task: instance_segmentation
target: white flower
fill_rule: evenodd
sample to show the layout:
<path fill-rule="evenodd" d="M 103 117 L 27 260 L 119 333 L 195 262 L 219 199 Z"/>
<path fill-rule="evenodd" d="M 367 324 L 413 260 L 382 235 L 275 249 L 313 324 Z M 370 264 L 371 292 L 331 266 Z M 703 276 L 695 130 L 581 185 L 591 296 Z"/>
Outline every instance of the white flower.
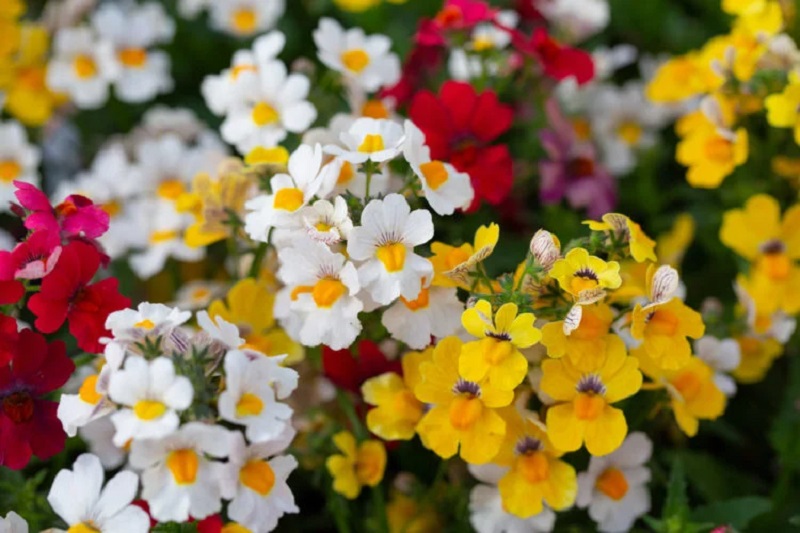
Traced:
<path fill-rule="evenodd" d="M 511 31 L 506 31 L 515 28 L 518 22 L 518 15 L 512 11 L 505 10 L 498 13 L 495 18 L 497 23 L 480 23 L 473 30 L 469 40 L 463 48 L 453 48 L 448 59 L 448 69 L 452 78 L 465 81 L 479 77 L 486 74 L 496 75 L 507 60 L 507 57 L 493 53 L 505 48 L 511 43 Z"/>
<path fill-rule="evenodd" d="M 307 145 L 301 145 L 291 155 L 288 162 L 288 174 L 276 174 L 270 181 L 272 193 L 268 195 L 260 195 L 248 201 L 245 205 L 248 212 L 245 218 L 245 230 L 252 239 L 266 242 L 269 228 L 291 227 L 299 222 L 298 213 L 313 197 L 330 188 L 333 175 L 329 172 L 327 167 L 322 167 L 322 150 L 318 144 L 313 148 Z"/>
<path fill-rule="evenodd" d="M 509 468 L 489 463 L 484 465 L 468 465 L 469 472 L 481 482 L 473 488 L 470 494 L 470 522 L 478 533 L 546 533 L 553 530 L 557 515 L 547 506 L 538 514 L 526 519 L 522 519 L 504 510 L 497 484 Z"/>
<path fill-rule="evenodd" d="M 583 508 L 588 507 L 589 515 L 598 525 L 598 531 L 612 533 L 628 531 L 637 518 L 650 511 L 650 495 L 646 485 L 650 479 L 650 471 L 645 465 L 649 460 L 652 453 L 652 443 L 644 433 L 635 432 L 628 435 L 621 447 L 609 455 L 592 457 L 587 471 L 578 474 L 578 493 L 576 501 L 577 506 Z"/>
<path fill-rule="evenodd" d="M 227 113 L 232 105 L 242 98 L 242 78 L 249 76 L 255 76 L 260 65 L 268 65 L 271 61 L 275 60 L 285 45 L 285 37 L 283 33 L 277 30 L 259 37 L 254 41 L 252 49 L 239 50 L 234 54 L 230 68 L 224 70 L 218 75 L 212 75 L 206 76 L 201 85 L 201 90 L 207 105 L 212 112 L 218 115 L 223 115 Z"/>
<path fill-rule="evenodd" d="M 237 326 L 226 321 L 220 317 L 211 318 L 207 311 L 200 311 L 197 315 L 197 320 L 198 326 L 214 340 L 219 342 L 228 349 L 237 349 L 245 343 L 244 339 L 240 337 L 240 332 Z"/>
<path fill-rule="evenodd" d="M 715 371 L 714 378 L 714 383 L 728 398 L 735 395 L 737 388 L 735 380 L 728 374 L 738 368 L 741 361 L 741 352 L 739 344 L 735 339 L 725 339 L 721 340 L 710 336 L 705 336 L 695 341 L 694 346 L 695 354 L 709 365 Z"/>
<path fill-rule="evenodd" d="M 146 137 L 158 137 L 170 133 L 177 135 L 182 141 L 189 142 L 195 140 L 205 133 L 210 131 L 191 109 L 183 108 L 173 108 L 158 104 L 151 107 L 146 111 L 142 118 L 141 124 L 135 131 Z"/>
<path fill-rule="evenodd" d="M 307 100 L 310 84 L 308 77 L 298 73 L 288 74 L 286 66 L 282 62 L 275 60 L 259 66 L 255 76 L 243 76 L 241 82 L 241 96 L 236 103 L 232 103 L 220 130 L 224 141 L 234 144 L 241 153 L 246 153 L 257 147 L 270 147 L 275 146 L 286 138 L 288 132 L 301 134 L 313 123 L 317 115 L 316 108 Z"/>
<path fill-rule="evenodd" d="M 132 504 L 137 494 L 139 479 L 135 473 L 128 471 L 119 472 L 103 488 L 104 470 L 98 457 L 91 454 L 83 454 L 76 459 L 72 470 L 61 470 L 55 477 L 47 498 L 55 513 L 67 523 L 70 531 L 95 531 L 103 533 L 145 533 L 149 531 L 150 521 L 147 513 L 142 509 Z"/>
<path fill-rule="evenodd" d="M 467 208 L 472 202 L 474 194 L 469 175 L 458 171 L 450 164 L 445 162 L 432 160 L 430 156 L 430 149 L 425 144 L 425 134 L 409 120 L 405 121 L 405 132 L 406 138 L 403 150 L 404 155 L 414 172 L 420 179 L 423 192 L 431 207 L 439 215 L 451 215 L 457 209 Z"/>
<path fill-rule="evenodd" d="M 383 35 L 366 36 L 361 28 L 354 28 L 346 31 L 332 18 L 322 18 L 313 34 L 314 41 L 317 47 L 319 60 L 328 67 L 343 74 L 346 80 L 369 92 L 374 92 L 383 87 L 395 84 L 400 79 L 400 63 L 398 57 L 390 52 L 391 42 L 389 38 Z"/>
<path fill-rule="evenodd" d="M 229 432 L 224 427 L 192 422 L 185 425 L 173 433 L 161 439 L 134 440 L 131 448 L 130 461 L 132 467 L 142 470 L 143 499 L 148 503 L 151 516 L 158 521 L 186 522 L 191 514 L 194 519 L 201 519 L 221 511 L 221 499 L 219 483 L 222 463 L 212 462 L 208 457 L 223 458 L 228 455 L 230 440 Z"/>
<path fill-rule="evenodd" d="M 29 529 L 27 523 L 24 519 L 14 512 L 10 511 L 5 518 L 0 517 L 0 533 L 28 533 Z"/>
<path fill-rule="evenodd" d="M 333 203 L 327 200 L 318 200 L 312 205 L 301 208 L 298 214 L 297 226 L 277 230 L 273 237 L 273 243 L 280 248 L 306 236 L 314 240 L 330 246 L 348 238 L 350 231 L 353 227 L 353 223 L 349 217 L 347 203 L 343 197 L 336 196 Z"/>
<path fill-rule="evenodd" d="M 246 37 L 272 28 L 285 11 L 285 0 L 215 0 L 209 2 L 211 25 L 215 28 L 235 36 Z"/>
<path fill-rule="evenodd" d="M 307 347 L 325 344 L 334 349 L 343 349 L 351 344 L 362 329 L 357 314 L 364 308 L 355 294 L 360 290 L 359 277 L 353 264 L 341 254 L 333 252 L 322 243 L 303 238 L 289 246 L 279 250 L 278 257 L 281 264 L 278 274 L 290 295 L 288 307 L 289 314 L 303 318 L 296 338 Z"/>
<path fill-rule="evenodd" d="M 102 368 L 99 374 L 89 374 L 81 384 L 77 394 L 62 394 L 58 406 L 57 415 L 63 426 L 65 433 L 71 437 L 76 435 L 78 429 L 97 419 L 105 416 L 115 410 L 115 406 L 107 398 L 110 376 L 112 371 L 111 366 Z"/>
<path fill-rule="evenodd" d="M 241 434 L 232 432 L 229 460 L 225 465 L 221 477 L 222 495 L 231 501 L 228 508 L 228 517 L 255 533 L 271 532 L 277 526 L 277 522 L 285 513 L 298 513 L 299 509 L 295 504 L 293 495 L 286 481 L 288 476 L 297 466 L 297 460 L 291 455 L 277 455 L 285 449 L 294 437 L 295 431 L 288 425 L 283 433 L 274 440 L 247 446 Z"/>
<path fill-rule="evenodd" d="M 123 464 L 127 457 L 127 452 L 122 448 L 116 446 L 113 442 L 115 431 L 114 425 L 111 421 L 109 415 L 95 420 L 80 428 L 78 432 L 79 436 L 87 445 L 90 452 L 98 457 L 105 469 L 110 470 L 117 468 Z"/>
<path fill-rule="evenodd" d="M 81 26 L 73 28 L 64 28 L 55 35 L 54 44 L 54 56 L 48 66 L 47 77 L 48 86 L 57 91 L 67 93 L 72 101 L 80 108 L 97 108 L 103 105 L 108 99 L 110 85 L 119 75 L 119 65 L 116 60 L 111 42 L 99 39 L 90 27 Z"/>
<path fill-rule="evenodd" d="M 367 174 L 359 169 L 350 162 L 340 157 L 336 157 L 327 165 L 332 173 L 336 176 L 335 184 L 333 192 L 337 194 L 343 194 L 347 192 L 361 199 L 366 199 L 367 195 Z M 391 176 L 388 168 L 381 168 L 373 173 L 370 180 L 369 195 L 373 197 L 386 194 L 389 190 Z"/>
<path fill-rule="evenodd" d="M 384 312 L 382 318 L 382 323 L 394 338 L 403 342 L 413 349 L 423 349 L 431 343 L 431 336 L 441 338 L 456 333 L 461 323 L 461 317 L 464 307 L 457 296 L 456 288 L 431 287 L 422 288 L 416 299 L 408 300 L 402 297 Z"/>
<path fill-rule="evenodd" d="M 170 19 L 160 3 L 151 2 L 139 5 L 132 2 L 103 3 L 94 13 L 91 22 L 98 34 L 113 45 L 121 71 L 115 81 L 115 91 L 118 98 L 126 102 L 142 102 L 152 99 L 157 95 L 171 90 L 173 84 L 170 74 L 170 57 L 164 52 L 151 49 L 152 45 L 171 41 L 175 30 L 174 22 Z"/>
<path fill-rule="evenodd" d="M 39 185 L 39 177 L 36 171 L 40 161 L 40 152 L 38 148 L 28 143 L 27 135 L 24 128 L 16 121 L 0 122 L 0 212 L 9 210 L 10 202 L 16 202 L 14 180 Z"/>
<path fill-rule="evenodd" d="M 325 152 L 338 156 L 347 161 L 354 164 L 364 163 L 369 160 L 380 163 L 393 159 L 400 153 L 405 137 L 402 127 L 393 121 L 384 119 L 358 118 L 346 132 L 341 133 L 340 139 L 345 148 L 338 145 L 326 145 Z"/>
<path fill-rule="evenodd" d="M 352 259 L 363 262 L 358 269 L 359 279 L 362 285 L 376 302 L 384 305 L 390 303 L 400 295 L 409 300 L 416 299 L 422 287 L 421 278 L 432 280 L 433 268 L 430 261 L 414 253 L 413 248 L 430 240 L 433 236 L 433 225 L 430 212 L 423 210 L 411 211 L 404 197 L 398 194 L 390 194 L 383 199 L 369 201 L 362 214 L 361 225 L 352 229 L 346 252 Z"/>
<path fill-rule="evenodd" d="M 116 429 L 114 443 L 118 446 L 122 446 L 132 439 L 153 439 L 168 435 L 179 426 L 178 412 L 190 407 L 193 397 L 193 388 L 188 378 L 176 375 L 173 361 L 164 357 L 159 357 L 149 362 L 142 357 L 132 355 L 127 357 L 124 368 L 112 373 L 109 386 L 109 395 L 115 403 L 128 407 L 110 415 Z"/>
<path fill-rule="evenodd" d="M 225 285 L 221 283 L 205 280 L 195 280 L 185 284 L 176 292 L 175 299 L 175 305 L 179 307 L 194 310 L 207 308 L 210 303 L 215 299 L 224 296 L 225 290 Z"/>
<path fill-rule="evenodd" d="M 187 322 L 191 317 L 191 312 L 157 303 L 143 302 L 138 305 L 137 309 L 125 309 L 111 313 L 106 319 L 105 328 L 110 330 L 115 342 L 135 342 L 146 336 L 153 336 L 162 335 Z"/>
<path fill-rule="evenodd" d="M 607 0 L 553 0 L 537 6 L 546 19 L 557 26 L 570 37 L 571 42 L 580 41 L 600 31 L 608 25 L 610 14 L 610 9 Z"/>

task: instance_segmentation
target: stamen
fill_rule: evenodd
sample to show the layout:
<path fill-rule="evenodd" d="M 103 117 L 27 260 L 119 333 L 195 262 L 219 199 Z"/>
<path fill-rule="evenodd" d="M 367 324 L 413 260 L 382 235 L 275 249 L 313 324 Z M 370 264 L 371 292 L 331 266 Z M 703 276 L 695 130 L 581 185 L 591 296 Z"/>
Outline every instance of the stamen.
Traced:
<path fill-rule="evenodd" d="M 579 277 L 581 278 L 594 280 L 595 282 L 599 282 L 599 279 L 596 273 L 592 270 L 588 268 L 583 268 L 574 273 L 574 277 Z"/>
<path fill-rule="evenodd" d="M 604 395 L 606 391 L 606 388 L 599 375 L 594 374 L 588 374 L 590 375 L 585 375 L 581 378 L 576 386 L 576 390 L 580 393 L 592 393 Z"/>
<path fill-rule="evenodd" d="M 760 250 L 763 254 L 768 255 L 779 254 L 784 252 L 786 248 L 784 243 L 779 239 L 773 239 L 760 244 Z"/>
<path fill-rule="evenodd" d="M 467 394 L 473 397 L 480 397 L 481 393 L 480 387 L 477 383 L 465 380 L 462 378 L 460 378 L 454 386 L 452 390 L 456 394 Z"/>
<path fill-rule="evenodd" d="M 533 437 L 529 436 L 525 436 L 516 443 L 515 452 L 519 455 L 524 455 L 532 452 L 539 451 L 543 449 L 543 443 L 539 440 Z"/>

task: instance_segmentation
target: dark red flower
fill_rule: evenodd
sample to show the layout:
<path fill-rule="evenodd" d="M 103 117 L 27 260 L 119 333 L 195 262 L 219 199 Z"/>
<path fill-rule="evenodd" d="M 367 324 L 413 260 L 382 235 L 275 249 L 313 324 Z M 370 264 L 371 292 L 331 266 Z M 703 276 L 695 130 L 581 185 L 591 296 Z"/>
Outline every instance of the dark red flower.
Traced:
<path fill-rule="evenodd" d="M 48 345 L 43 336 L 29 329 L 21 330 L 12 346 L 11 361 L 0 369 L 0 464 L 12 469 L 20 469 L 26 466 L 33 455 L 45 460 L 63 449 L 66 437 L 56 413 L 58 404 L 41 397 L 59 388 L 68 380 L 75 367 L 73 361 L 67 357 L 64 342 L 56 341 Z"/>
<path fill-rule="evenodd" d="M 443 62 L 446 50 L 440 46 L 432 46 L 416 44 L 404 62 L 400 80 L 394 85 L 385 89 L 380 92 L 380 98 L 392 98 L 398 108 L 408 103 L 419 88 L 424 86 L 427 80 L 433 77 Z"/>
<path fill-rule="evenodd" d="M 14 350 L 19 338 L 18 332 L 17 321 L 13 318 L 9 316 L 0 314 L 0 366 L 6 365 L 13 357 Z"/>
<path fill-rule="evenodd" d="M 582 50 L 563 45 L 551 37 L 543 27 L 535 29 L 530 37 L 517 30 L 509 30 L 512 34 L 512 42 L 519 51 L 536 59 L 540 64 L 545 75 L 557 80 L 562 80 L 573 76 L 579 84 L 587 83 L 594 78 L 595 71 L 593 59 L 590 54 Z"/>
<path fill-rule="evenodd" d="M 433 19 L 422 20 L 416 38 L 417 42 L 423 45 L 445 46 L 445 34 L 449 31 L 469 30 L 482 22 L 493 20 L 498 10 L 490 7 L 486 2 L 479 0 L 447 0 L 442 8 Z"/>
<path fill-rule="evenodd" d="M 11 252 L 0 251 L 0 270 L 5 270 L 9 268 L 8 263 L 14 272 L 14 277 L 18 279 L 38 279 L 44 277 L 52 271 L 60 256 L 62 249 L 56 236 L 56 244 L 46 231 L 38 231 L 31 234 L 26 241 L 18 243 Z"/>
<path fill-rule="evenodd" d="M 358 354 L 353 354 L 349 349 L 339 350 L 333 350 L 326 346 L 323 347 L 322 354 L 323 371 L 326 377 L 332 381 L 337 387 L 360 395 L 361 385 L 369 378 L 388 372 L 402 373 L 401 362 L 388 360 L 376 343 L 368 340 L 363 340 L 358 343 Z"/>
<path fill-rule="evenodd" d="M 197 522 L 196 526 L 198 533 L 221 533 L 224 525 L 223 521 L 219 514 L 215 514 L 207 517 Z"/>
<path fill-rule="evenodd" d="M 25 292 L 23 284 L 19 281 L 15 279 L 15 275 L 16 269 L 11 261 L 4 261 L 0 260 L 0 305 L 13 304 L 20 300 Z M 7 254 L 10 252 L 3 252 Z"/>
<path fill-rule="evenodd" d="M 476 209 L 482 199 L 493 205 L 499 204 L 510 192 L 513 182 L 512 160 L 507 145 L 491 145 L 499 136 L 510 128 L 513 117 L 512 107 L 499 102 L 495 92 L 487 91 L 477 94 L 471 84 L 449 80 L 442 86 L 439 97 L 428 91 L 421 91 L 416 94 L 410 108 L 411 119 L 424 133 L 433 159 L 450 162 L 458 170 L 469 174 L 475 193 L 473 202 L 469 209 Z"/>
<path fill-rule="evenodd" d="M 31 297 L 28 304 L 29 309 L 37 316 L 35 327 L 45 333 L 53 333 L 68 319 L 70 333 L 76 338 L 79 347 L 87 352 L 96 353 L 102 352 L 104 346 L 98 341 L 101 337 L 111 335 L 105 327 L 107 316 L 112 312 L 128 307 L 130 300 L 118 293 L 118 281 L 113 277 L 89 284 L 100 266 L 101 257 L 95 246 L 79 241 L 74 241 L 64 247 L 60 258 L 54 270 L 42 280 L 40 291 Z"/>

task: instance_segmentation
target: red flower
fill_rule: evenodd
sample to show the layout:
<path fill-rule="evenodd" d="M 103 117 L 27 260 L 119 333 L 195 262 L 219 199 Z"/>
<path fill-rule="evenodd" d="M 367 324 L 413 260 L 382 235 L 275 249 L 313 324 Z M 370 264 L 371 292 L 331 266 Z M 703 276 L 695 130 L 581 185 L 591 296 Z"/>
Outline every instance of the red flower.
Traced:
<path fill-rule="evenodd" d="M 448 31 L 467 30 L 482 22 L 493 20 L 497 10 L 492 8 L 485 2 L 478 0 L 447 0 L 442 8 L 434 18 L 422 21 L 416 37 L 417 42 L 424 45 L 445 46 L 444 33 Z"/>
<path fill-rule="evenodd" d="M 595 72 L 593 59 L 587 52 L 561 44 L 550 36 L 544 28 L 536 28 L 530 38 L 518 30 L 511 30 L 513 44 L 520 52 L 536 58 L 542 67 L 544 74 L 557 80 L 562 80 L 573 76 L 580 85 L 593 80 Z"/>
<path fill-rule="evenodd" d="M 48 345 L 43 336 L 29 329 L 23 329 L 12 346 L 11 361 L 0 369 L 0 464 L 12 469 L 20 469 L 27 465 L 33 454 L 44 460 L 63 450 L 66 437 L 56 414 L 58 404 L 41 397 L 59 388 L 68 380 L 75 367 L 73 361 L 67 357 L 64 342 L 58 341 Z"/>
<path fill-rule="evenodd" d="M 325 375 L 338 387 L 354 393 L 360 396 L 361 385 L 369 378 L 388 372 L 402 373 L 401 362 L 388 360 L 376 343 L 368 340 L 363 340 L 358 343 L 358 353 L 357 357 L 349 349 L 339 350 L 333 350 L 326 346 L 323 347 L 322 356 L 323 370 Z"/>
<path fill-rule="evenodd" d="M 53 333 L 68 319 L 70 333 L 75 337 L 80 348 L 90 353 L 101 353 L 103 348 L 98 339 L 111 334 L 105 327 L 106 318 L 112 312 L 128 307 L 130 300 L 118 293 L 118 281 L 114 278 L 109 278 L 90 285 L 90 282 L 99 268 L 101 257 L 94 246 L 80 241 L 74 241 L 63 248 L 61 256 L 54 270 L 42 280 L 40 292 L 31 297 L 28 304 L 29 309 L 37 316 L 35 327 L 45 333 Z"/>
<path fill-rule="evenodd" d="M 433 159 L 451 162 L 457 170 L 468 173 L 476 193 L 470 209 L 475 209 L 483 199 L 493 205 L 499 204 L 509 193 L 513 183 L 512 158 L 506 145 L 489 145 L 510 128 L 513 117 L 512 108 L 499 102 L 494 92 L 487 90 L 478 95 L 472 86 L 464 82 L 448 81 L 442 87 L 439 98 L 428 90 L 416 93 L 410 109 L 411 120 L 424 132 Z"/>
<path fill-rule="evenodd" d="M 53 239 L 46 231 L 37 231 L 30 235 L 27 240 L 17 244 L 11 252 L 0 251 L 0 270 L 12 269 L 16 279 L 38 279 L 44 277 L 52 271 L 60 256 L 62 249 L 60 245 L 54 244 Z"/>
<path fill-rule="evenodd" d="M 426 80 L 433 77 L 443 61 L 445 52 L 444 48 L 440 46 L 432 46 L 416 44 L 404 62 L 401 78 L 394 86 L 384 89 L 380 93 L 380 98 L 393 98 L 397 107 L 405 105 L 419 88 L 425 85 Z"/>
<path fill-rule="evenodd" d="M 6 261 L 0 260 L 0 305 L 4 305 L 16 303 L 22 297 L 25 292 L 23 284 L 15 279 L 15 275 L 16 269 L 11 261 Z M 9 254 L 9 252 L 2 252 L 5 254 Z"/>
<path fill-rule="evenodd" d="M 13 357 L 14 350 L 18 340 L 18 330 L 16 320 L 12 317 L 0 314 L 0 366 L 6 365 Z"/>

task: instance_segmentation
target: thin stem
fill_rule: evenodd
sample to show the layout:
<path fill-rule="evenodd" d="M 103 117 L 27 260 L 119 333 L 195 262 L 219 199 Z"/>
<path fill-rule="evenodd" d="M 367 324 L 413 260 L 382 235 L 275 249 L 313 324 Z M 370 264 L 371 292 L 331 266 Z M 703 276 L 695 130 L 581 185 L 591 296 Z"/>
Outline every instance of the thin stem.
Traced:
<path fill-rule="evenodd" d="M 251 264 L 249 272 L 249 277 L 253 278 L 257 278 L 264 258 L 266 254 L 268 246 L 268 243 L 261 242 L 258 246 L 255 251 L 252 263 Z"/>
<path fill-rule="evenodd" d="M 372 488 L 372 500 L 379 531 L 388 533 L 389 529 L 386 508 L 385 496 L 384 496 L 382 484 L 379 484 Z"/>

